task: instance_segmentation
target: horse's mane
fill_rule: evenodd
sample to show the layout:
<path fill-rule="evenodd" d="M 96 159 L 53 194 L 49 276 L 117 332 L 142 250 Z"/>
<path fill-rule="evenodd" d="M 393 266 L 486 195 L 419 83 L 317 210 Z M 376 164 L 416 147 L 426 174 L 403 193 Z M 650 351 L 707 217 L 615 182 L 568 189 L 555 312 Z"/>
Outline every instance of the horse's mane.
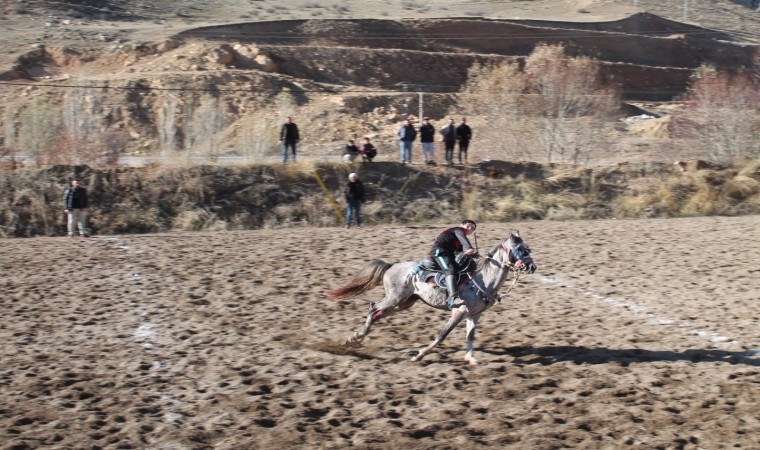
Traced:
<path fill-rule="evenodd" d="M 480 272 L 485 268 L 489 261 L 493 259 L 493 257 L 501 246 L 501 242 L 495 245 L 483 256 L 477 260 L 477 271 Z"/>

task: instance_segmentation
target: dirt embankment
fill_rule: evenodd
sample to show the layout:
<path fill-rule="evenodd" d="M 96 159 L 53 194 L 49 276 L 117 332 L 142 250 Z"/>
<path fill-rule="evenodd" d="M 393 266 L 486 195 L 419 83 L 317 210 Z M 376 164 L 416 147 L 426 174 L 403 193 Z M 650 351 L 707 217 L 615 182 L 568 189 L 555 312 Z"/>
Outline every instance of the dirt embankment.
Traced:
<path fill-rule="evenodd" d="M 87 167 L 58 166 L 46 171 L 0 171 L 0 184 L 6 195 L 0 207 L 3 236 L 63 235 L 65 231 L 61 194 L 69 179 L 76 176 L 91 192 L 91 225 L 96 234 L 160 232 L 174 230 L 241 230 L 277 227 L 334 226 L 342 223 L 342 189 L 349 172 L 358 172 L 366 187 L 368 200 L 363 207 L 364 221 L 371 224 L 401 224 L 457 221 L 466 216 L 477 220 L 506 221 L 533 219 L 564 220 L 568 219 L 760 214 L 760 169 L 757 162 L 741 167 L 719 167 L 706 164 L 621 164 L 613 167 L 595 168 L 488 161 L 472 166 L 455 168 L 405 165 L 389 162 L 354 165 L 340 164 L 232 167 L 204 166 L 174 169 L 157 167 L 94 170 Z M 326 185 L 327 193 L 321 191 L 315 172 Z"/>
<path fill-rule="evenodd" d="M 742 44 L 728 34 L 671 21 L 649 14 L 638 14 L 623 20 L 593 23 L 475 19 L 352 19 L 263 21 L 193 28 L 153 42 L 124 42 L 115 34 L 102 33 L 103 42 L 92 48 L 43 46 L 28 52 L 0 76 L 2 80 L 20 82 L 24 86 L 6 86 L 0 94 L 7 111 L 0 116 L 0 129 L 10 130 L 13 120 L 17 136 L 1 136 L 0 144 L 24 155 L 40 152 L 38 124 L 45 120 L 48 130 L 77 111 L 85 111 L 94 128 L 104 131 L 98 139 L 107 152 L 139 154 L 170 153 L 187 147 L 204 126 L 216 135 L 216 152 L 238 155 L 254 147 L 264 158 L 277 154 L 275 133 L 283 114 L 295 114 L 308 135 L 301 150 L 305 156 L 320 157 L 348 138 L 370 137 L 394 141 L 393 130 L 401 118 L 418 112 L 417 92 L 425 92 L 425 114 L 437 121 L 457 111 L 455 93 L 461 89 L 473 64 L 521 60 L 539 43 L 563 43 L 569 55 L 587 55 L 603 63 L 601 73 L 608 82 L 619 86 L 625 99 L 670 100 L 684 92 L 695 68 L 706 63 L 729 71 L 751 66 L 756 47 Z M 218 100 L 214 115 L 198 110 L 214 108 L 209 99 Z M 488 118 L 469 117 L 474 125 Z M 58 143 L 45 142 L 43 147 L 58 148 Z"/>
<path fill-rule="evenodd" d="M 637 99 L 668 100 L 685 89 L 691 71 L 704 63 L 728 70 L 751 66 L 756 47 L 734 43 L 736 39 L 728 34 L 668 20 L 651 14 L 641 13 L 619 21 L 591 23 L 556 22 L 525 20 L 450 19 L 402 20 L 302 20 L 250 23 L 199 28 L 181 33 L 176 38 L 223 42 L 233 41 L 254 44 L 271 56 L 281 74 L 326 83 L 384 87 L 405 83 L 415 85 L 414 90 L 457 91 L 466 79 L 467 71 L 475 62 L 486 63 L 525 57 L 540 43 L 565 44 L 571 56 L 587 55 L 603 63 L 607 78 L 620 85 L 627 97 Z"/>

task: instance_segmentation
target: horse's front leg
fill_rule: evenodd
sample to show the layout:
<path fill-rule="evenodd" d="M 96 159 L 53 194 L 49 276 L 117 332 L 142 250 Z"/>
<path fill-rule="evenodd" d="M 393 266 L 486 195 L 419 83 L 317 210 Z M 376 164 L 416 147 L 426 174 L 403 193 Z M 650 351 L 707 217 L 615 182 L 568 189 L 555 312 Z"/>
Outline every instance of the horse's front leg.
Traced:
<path fill-rule="evenodd" d="M 476 330 L 480 315 L 476 315 L 467 319 L 466 350 L 465 359 L 469 364 L 473 365 L 477 365 L 478 363 L 477 359 L 473 355 L 473 349 Z"/>
<path fill-rule="evenodd" d="M 412 361 L 419 361 L 431 350 L 437 345 L 445 340 L 447 336 L 465 317 L 467 313 L 467 309 L 466 306 L 462 306 L 452 311 L 452 315 L 441 332 L 431 344 L 419 351 L 417 355 L 412 358 Z"/>

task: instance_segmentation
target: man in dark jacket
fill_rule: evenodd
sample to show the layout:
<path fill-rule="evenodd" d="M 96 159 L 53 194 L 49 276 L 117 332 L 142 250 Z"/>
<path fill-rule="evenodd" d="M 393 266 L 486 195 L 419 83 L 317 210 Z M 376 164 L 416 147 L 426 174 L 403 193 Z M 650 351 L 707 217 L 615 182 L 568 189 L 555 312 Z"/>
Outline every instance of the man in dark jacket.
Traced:
<path fill-rule="evenodd" d="M 422 124 L 419 129 L 420 138 L 422 147 L 423 162 L 427 164 L 435 163 L 435 127 L 430 122 L 429 118 L 425 117 Z"/>
<path fill-rule="evenodd" d="M 456 252 L 463 252 L 468 255 L 474 255 L 476 252 L 466 237 L 472 234 L 476 228 L 476 223 L 471 220 L 464 220 L 459 227 L 455 227 L 447 229 L 440 233 L 435 240 L 430 252 L 429 256 L 433 257 L 445 274 L 446 286 L 448 293 L 447 304 L 450 310 L 462 305 L 464 303 L 459 297 L 455 278 L 457 270 L 457 266 L 455 256 Z"/>
<path fill-rule="evenodd" d="M 455 144 L 457 139 L 456 126 L 453 118 L 449 119 L 449 123 L 440 130 L 445 147 L 445 159 L 447 165 L 453 165 L 453 156 Z"/>
<path fill-rule="evenodd" d="M 344 188 L 344 194 L 347 206 L 346 213 L 346 228 L 350 228 L 352 215 L 356 216 L 355 217 L 357 227 L 361 227 L 361 219 L 360 212 L 361 204 L 365 199 L 365 193 L 362 182 L 358 178 L 356 173 L 349 174 L 349 179 Z"/>
<path fill-rule="evenodd" d="M 71 187 L 65 189 L 63 196 L 64 209 L 67 214 L 67 222 L 68 236 L 73 238 L 76 223 L 78 227 L 80 235 L 84 237 L 89 236 L 86 226 L 88 203 L 88 197 L 86 189 L 80 186 L 79 180 L 71 180 Z"/>
<path fill-rule="evenodd" d="M 292 118 L 288 115 L 285 122 L 281 127 L 279 144 L 280 142 L 282 145 L 282 151 L 283 163 L 286 163 L 288 155 L 287 152 L 288 147 L 291 147 L 294 163 L 296 160 L 296 147 L 300 139 L 298 128 L 296 124 L 292 122 Z"/>
<path fill-rule="evenodd" d="M 462 156 L 464 153 L 464 163 L 467 164 L 467 153 L 470 141 L 472 137 L 472 131 L 470 127 L 466 124 L 466 118 L 462 117 L 461 123 L 456 130 L 456 136 L 459 143 L 459 150 L 458 155 L 459 163 L 462 164 L 463 160 Z"/>
<path fill-rule="evenodd" d="M 417 136 L 417 132 L 409 119 L 406 119 L 402 125 L 397 129 L 397 137 L 400 143 L 400 158 L 402 163 L 412 163 L 412 144 Z"/>

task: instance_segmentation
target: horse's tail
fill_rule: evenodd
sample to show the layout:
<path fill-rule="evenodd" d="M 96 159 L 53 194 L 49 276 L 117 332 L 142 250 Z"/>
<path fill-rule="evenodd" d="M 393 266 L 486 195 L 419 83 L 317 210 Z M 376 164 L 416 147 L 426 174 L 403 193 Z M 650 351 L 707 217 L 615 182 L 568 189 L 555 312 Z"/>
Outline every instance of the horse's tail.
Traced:
<path fill-rule="evenodd" d="M 355 297 L 369 290 L 382 283 L 384 274 L 393 265 L 377 259 L 371 261 L 367 264 L 361 270 L 347 285 L 329 291 L 325 294 L 330 298 L 335 300 Z"/>

